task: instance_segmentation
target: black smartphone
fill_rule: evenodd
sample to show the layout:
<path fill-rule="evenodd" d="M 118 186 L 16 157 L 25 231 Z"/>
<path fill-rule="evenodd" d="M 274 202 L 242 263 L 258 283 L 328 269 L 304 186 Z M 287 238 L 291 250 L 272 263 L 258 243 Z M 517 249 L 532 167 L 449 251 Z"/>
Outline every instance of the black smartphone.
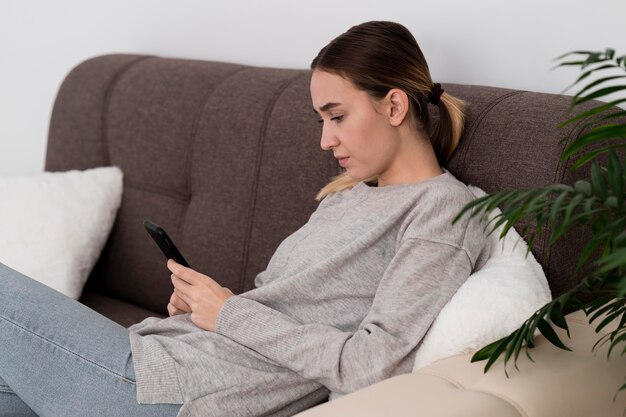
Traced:
<path fill-rule="evenodd" d="M 147 231 L 158 246 L 167 259 L 172 259 L 178 263 L 186 267 L 190 267 L 188 263 L 184 258 L 162 227 L 146 219 L 143 224 Z"/>

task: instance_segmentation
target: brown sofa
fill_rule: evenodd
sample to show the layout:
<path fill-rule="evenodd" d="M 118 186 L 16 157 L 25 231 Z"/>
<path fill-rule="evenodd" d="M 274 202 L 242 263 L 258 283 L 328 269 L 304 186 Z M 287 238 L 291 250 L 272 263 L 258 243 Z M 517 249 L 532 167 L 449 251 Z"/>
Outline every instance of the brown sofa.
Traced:
<path fill-rule="evenodd" d="M 115 165 L 124 171 L 124 192 L 122 204 L 108 242 L 87 283 L 81 302 L 126 326 L 152 315 L 164 315 L 172 288 L 162 255 L 143 229 L 142 221 L 149 218 L 165 227 L 193 268 L 208 274 L 237 294 L 253 288 L 255 275 L 262 271 L 279 242 L 306 222 L 316 205 L 314 195 L 339 169 L 332 155 L 319 149 L 320 128 L 310 102 L 308 70 L 261 68 L 228 63 L 173 59 L 135 55 L 108 55 L 87 60 L 73 69 L 62 84 L 52 112 L 45 170 L 58 171 Z M 498 88 L 442 83 L 445 90 L 470 102 L 469 115 L 463 140 L 446 167 L 462 181 L 479 186 L 488 192 L 560 182 L 571 184 L 585 173 L 571 171 L 569 161 L 561 161 L 558 139 L 569 132 L 555 127 L 564 119 L 569 97 Z M 536 240 L 532 249 L 546 273 L 554 296 L 560 294 L 578 281 L 574 262 L 589 230 L 580 229 L 549 248 L 546 238 Z M 355 393 L 310 411 L 329 408 L 326 415 L 368 415 L 364 409 L 333 411 L 334 404 L 349 404 Z M 425 388 L 419 386 L 405 395 L 419 395 Z M 464 415 L 489 415 L 477 408 Z M 383 404 L 389 393 L 383 390 L 379 404 Z M 403 389 L 391 389 L 399 396 Z M 367 397 L 377 398 L 374 390 Z M 403 402 L 395 397 L 393 405 Z"/>

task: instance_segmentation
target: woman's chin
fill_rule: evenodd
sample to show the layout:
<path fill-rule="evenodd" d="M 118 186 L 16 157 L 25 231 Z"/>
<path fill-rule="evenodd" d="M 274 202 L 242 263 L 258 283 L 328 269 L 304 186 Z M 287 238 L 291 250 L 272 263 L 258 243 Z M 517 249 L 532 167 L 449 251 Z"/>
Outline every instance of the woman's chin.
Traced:
<path fill-rule="evenodd" d="M 344 170 L 348 176 L 352 179 L 356 181 L 374 182 L 378 179 L 376 175 L 364 175 L 356 173 L 353 170 L 352 172 L 348 169 Z"/>

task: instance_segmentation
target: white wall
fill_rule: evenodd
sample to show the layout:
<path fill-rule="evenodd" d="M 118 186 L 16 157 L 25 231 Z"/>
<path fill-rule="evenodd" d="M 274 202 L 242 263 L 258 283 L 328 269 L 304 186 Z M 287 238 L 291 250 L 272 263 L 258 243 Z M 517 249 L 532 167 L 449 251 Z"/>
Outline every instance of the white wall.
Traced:
<path fill-rule="evenodd" d="M 407 26 L 417 38 L 428 60 L 434 81 L 487 85 L 559 93 L 574 79 L 577 72 L 569 69 L 550 70 L 557 55 L 576 49 L 600 50 L 610 46 L 626 54 L 626 2 L 622 0 L 538 0 L 512 1 L 490 0 L 354 0 L 350 1 L 332 0 L 302 1 L 295 0 L 227 1 L 195 0 L 172 1 L 158 0 L 114 0 L 100 1 L 68 0 L 0 0 L 0 176 L 43 171 L 48 123 L 55 94 L 63 78 L 74 65 L 92 56 L 118 52 L 154 54 L 163 56 L 228 61 L 254 65 L 305 68 L 321 47 L 351 26 L 369 20 L 395 20 Z"/>

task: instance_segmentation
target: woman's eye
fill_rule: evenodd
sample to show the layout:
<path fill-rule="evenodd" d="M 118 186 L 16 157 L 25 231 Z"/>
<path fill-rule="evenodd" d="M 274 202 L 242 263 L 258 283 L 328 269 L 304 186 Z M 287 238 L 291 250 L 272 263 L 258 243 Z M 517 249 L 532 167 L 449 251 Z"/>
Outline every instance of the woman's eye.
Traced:
<path fill-rule="evenodd" d="M 343 118 L 345 116 L 341 115 L 340 116 L 336 116 L 329 119 L 332 121 L 335 121 L 340 122 Z M 324 122 L 324 120 L 319 118 L 318 123 L 323 124 Z"/>

